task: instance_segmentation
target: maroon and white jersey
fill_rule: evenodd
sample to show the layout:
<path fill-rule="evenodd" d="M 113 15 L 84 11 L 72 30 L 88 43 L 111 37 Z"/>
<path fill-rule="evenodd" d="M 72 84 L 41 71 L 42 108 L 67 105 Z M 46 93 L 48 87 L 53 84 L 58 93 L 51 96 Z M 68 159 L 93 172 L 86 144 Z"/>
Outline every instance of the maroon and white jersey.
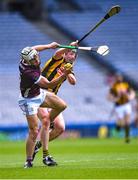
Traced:
<path fill-rule="evenodd" d="M 23 60 L 21 60 L 19 65 L 20 77 L 20 87 L 21 95 L 24 97 L 28 98 L 32 98 L 40 94 L 40 87 L 36 84 L 39 80 L 39 79 L 41 76 L 41 71 L 39 65 L 38 67 L 26 64 L 25 64 Z"/>

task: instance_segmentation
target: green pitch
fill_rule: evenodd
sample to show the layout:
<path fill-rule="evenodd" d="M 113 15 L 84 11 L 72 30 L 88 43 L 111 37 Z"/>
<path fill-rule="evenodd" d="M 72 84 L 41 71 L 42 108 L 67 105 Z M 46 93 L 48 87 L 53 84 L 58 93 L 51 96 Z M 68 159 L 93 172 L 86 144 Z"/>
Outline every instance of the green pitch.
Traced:
<path fill-rule="evenodd" d="M 25 160 L 25 142 L 0 142 L 0 179 L 47 179 L 101 179 L 138 179 L 138 139 L 132 139 L 129 145 L 124 143 L 123 139 L 92 139 L 76 139 L 56 140 L 50 143 L 50 151 L 52 155 L 57 161 L 59 165 L 56 167 L 45 167 L 42 163 L 41 152 L 38 153 L 34 162 L 34 167 L 30 169 L 23 169 L 23 165 Z"/>

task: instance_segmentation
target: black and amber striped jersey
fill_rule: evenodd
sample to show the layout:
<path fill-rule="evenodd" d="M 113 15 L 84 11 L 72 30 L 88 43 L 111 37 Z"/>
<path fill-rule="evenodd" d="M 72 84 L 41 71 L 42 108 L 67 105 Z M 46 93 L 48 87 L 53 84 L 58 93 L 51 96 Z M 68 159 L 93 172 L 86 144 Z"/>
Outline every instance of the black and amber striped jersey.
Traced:
<path fill-rule="evenodd" d="M 60 76 L 59 75 L 57 72 L 58 68 L 59 68 L 65 65 L 66 64 L 64 60 L 64 58 L 58 59 L 59 60 L 55 59 L 54 58 L 53 56 L 52 58 L 47 61 L 42 69 L 42 76 L 46 77 L 50 82 L 51 80 L 56 78 Z M 62 83 L 66 80 L 63 80 L 63 82 L 59 83 L 56 87 L 52 89 L 48 88 L 48 91 L 53 92 L 54 92 L 56 95 Z"/>
<path fill-rule="evenodd" d="M 122 105 L 128 102 L 129 102 L 128 96 L 127 95 L 130 91 L 131 88 L 130 87 L 128 83 L 123 81 L 124 82 L 115 82 L 112 86 L 110 90 L 110 93 L 116 97 L 120 97 L 116 103 L 116 105 Z"/>

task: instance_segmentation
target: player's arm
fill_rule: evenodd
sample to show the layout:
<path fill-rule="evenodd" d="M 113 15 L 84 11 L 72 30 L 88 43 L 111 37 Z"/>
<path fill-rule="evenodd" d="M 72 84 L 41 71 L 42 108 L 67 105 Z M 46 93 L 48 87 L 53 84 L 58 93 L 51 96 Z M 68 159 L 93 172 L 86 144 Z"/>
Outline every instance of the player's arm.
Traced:
<path fill-rule="evenodd" d="M 32 48 L 38 51 L 42 51 L 48 49 L 54 49 L 60 46 L 59 45 L 57 42 L 52 42 L 52 43 L 44 45 L 40 45 L 32 46 Z"/>
<path fill-rule="evenodd" d="M 69 63 L 67 63 L 64 65 L 64 69 L 69 70 L 70 70 L 70 72 L 67 76 L 67 78 L 66 78 L 71 85 L 75 85 L 76 84 L 76 80 L 73 70 L 73 65 Z M 62 74 L 62 72 L 58 71 L 59 74 Z M 63 68 L 61 66 L 61 68 L 59 70 Z"/>
<path fill-rule="evenodd" d="M 71 71 L 69 70 L 67 70 L 63 68 L 59 71 L 61 71 L 63 73 L 57 78 L 50 81 L 46 78 L 42 76 L 38 77 L 40 78 L 34 83 L 37 84 L 42 88 L 47 89 L 48 88 L 52 88 L 52 89 L 56 87 L 59 83 L 61 83 L 65 80 L 67 76 Z"/>
<path fill-rule="evenodd" d="M 107 94 L 107 99 L 110 101 L 115 103 L 116 102 L 121 98 L 117 96 L 116 96 L 110 91 L 108 95 Z"/>
<path fill-rule="evenodd" d="M 67 75 L 67 79 L 68 81 L 71 85 L 75 85 L 76 83 L 76 79 L 74 75 L 74 74 L 71 73 Z"/>
<path fill-rule="evenodd" d="M 136 94 L 134 90 L 132 89 L 130 89 L 128 94 L 127 95 L 129 100 L 133 100 L 136 96 Z"/>
<path fill-rule="evenodd" d="M 46 89 L 49 88 L 55 88 L 58 84 L 66 79 L 66 76 L 64 75 L 62 75 L 57 78 L 51 81 L 47 81 L 49 80 L 45 78 L 46 77 L 40 76 L 40 80 L 35 84 L 37 84 L 42 88 Z"/>
<path fill-rule="evenodd" d="M 57 60 L 62 58 L 65 52 L 66 53 L 70 51 L 70 49 L 65 48 L 61 48 L 57 50 L 53 56 L 54 59 L 58 59 Z M 78 46 L 78 41 L 76 41 L 69 44 L 72 46 Z"/>

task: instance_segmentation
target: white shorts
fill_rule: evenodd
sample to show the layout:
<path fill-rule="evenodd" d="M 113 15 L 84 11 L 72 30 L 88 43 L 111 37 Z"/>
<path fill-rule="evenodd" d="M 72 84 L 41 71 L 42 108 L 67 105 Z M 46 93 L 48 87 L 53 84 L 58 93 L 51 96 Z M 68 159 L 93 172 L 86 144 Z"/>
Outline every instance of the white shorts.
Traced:
<path fill-rule="evenodd" d="M 125 115 L 130 115 L 132 112 L 132 108 L 130 103 L 128 103 L 123 105 L 117 106 L 115 108 L 115 112 L 119 119 L 123 119 Z"/>
<path fill-rule="evenodd" d="M 20 95 L 19 97 L 18 104 L 19 102 L 19 106 L 23 112 L 24 115 L 32 115 L 37 114 L 38 110 L 38 109 L 43 102 L 44 102 L 46 95 L 47 91 L 42 89 L 40 89 L 40 94 L 37 96 L 33 98 L 25 98 Z"/>

